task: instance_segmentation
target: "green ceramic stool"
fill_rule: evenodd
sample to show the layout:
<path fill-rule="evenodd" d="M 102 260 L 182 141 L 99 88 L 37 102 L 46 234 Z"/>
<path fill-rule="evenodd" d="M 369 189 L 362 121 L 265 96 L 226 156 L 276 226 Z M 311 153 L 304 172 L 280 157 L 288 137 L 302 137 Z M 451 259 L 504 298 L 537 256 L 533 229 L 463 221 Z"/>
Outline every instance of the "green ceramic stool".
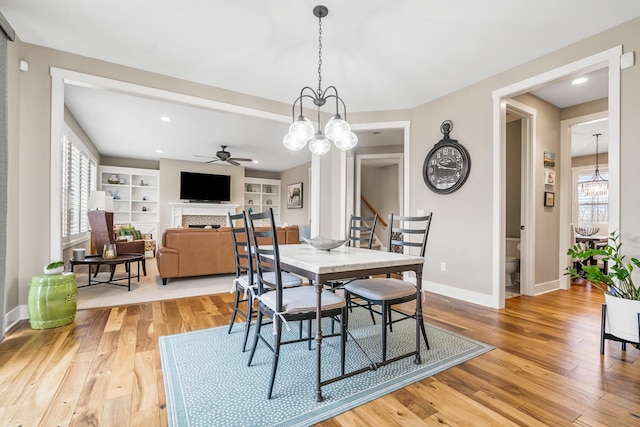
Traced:
<path fill-rule="evenodd" d="M 68 273 L 37 276 L 33 276 L 30 286 L 28 298 L 28 306 L 29 318 L 32 329 L 44 329 L 62 326 L 74 322 L 77 306 L 77 286 L 74 273 L 66 272 Z"/>

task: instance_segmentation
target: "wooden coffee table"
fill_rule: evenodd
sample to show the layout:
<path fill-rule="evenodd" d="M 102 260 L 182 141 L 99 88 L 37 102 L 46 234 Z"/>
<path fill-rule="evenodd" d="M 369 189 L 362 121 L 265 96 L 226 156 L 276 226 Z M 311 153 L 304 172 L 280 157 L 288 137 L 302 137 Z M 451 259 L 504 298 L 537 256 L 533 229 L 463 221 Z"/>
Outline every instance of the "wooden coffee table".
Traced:
<path fill-rule="evenodd" d="M 144 254 L 120 254 L 112 259 L 105 259 L 100 255 L 91 255 L 87 256 L 82 260 L 70 260 L 71 271 L 73 272 L 76 265 L 89 265 L 88 278 L 88 283 L 85 285 L 79 285 L 76 287 L 80 288 L 104 284 L 108 284 L 117 286 L 126 287 L 130 292 L 131 278 L 131 262 L 137 262 L 137 274 L 136 276 L 138 283 L 140 278 L 140 264 L 144 259 Z M 109 265 L 111 272 L 108 280 L 100 280 L 94 279 L 101 265 Z M 124 263 L 127 273 L 126 277 L 114 278 L 114 271 L 116 266 Z M 96 274 L 92 279 L 92 272 L 95 265 L 96 270 Z M 118 283 L 126 279 L 127 283 Z"/>

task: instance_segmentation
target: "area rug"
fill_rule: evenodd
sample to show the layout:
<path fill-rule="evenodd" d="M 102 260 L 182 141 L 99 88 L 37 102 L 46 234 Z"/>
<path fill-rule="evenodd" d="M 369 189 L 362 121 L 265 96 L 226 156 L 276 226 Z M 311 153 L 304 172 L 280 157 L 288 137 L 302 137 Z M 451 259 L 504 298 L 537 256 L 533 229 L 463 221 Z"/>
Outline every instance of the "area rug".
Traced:
<path fill-rule="evenodd" d="M 241 352 L 244 324 L 237 324 L 231 334 L 227 334 L 227 326 L 160 337 L 161 362 L 167 402 L 168 421 L 171 426 L 308 426 L 332 417 L 489 351 L 493 347 L 428 324 L 426 329 L 431 350 L 427 350 L 422 342 L 422 364 L 416 365 L 412 357 L 322 387 L 324 402 L 315 401 L 315 378 L 316 350 L 309 351 L 306 342 L 282 346 L 272 399 L 266 399 L 271 368 L 272 353 L 263 343 L 259 343 L 251 368 L 247 366 L 249 352 Z M 350 336 L 347 344 L 346 359 L 347 373 L 372 363 L 367 355 L 374 361 L 381 359 L 380 327 L 373 325 L 367 311 L 358 307 L 349 317 Z M 415 323 L 410 320 L 394 324 L 393 332 L 388 334 L 388 358 L 406 353 L 415 347 Z M 322 380 L 334 377 L 340 373 L 339 338 L 324 338 L 322 345 Z M 293 324 L 286 334 L 288 338 L 298 337 L 299 331 L 298 324 Z M 262 328 L 262 336 L 269 337 L 273 331 L 270 325 Z M 323 334 L 330 330 L 329 323 L 323 323 Z"/>

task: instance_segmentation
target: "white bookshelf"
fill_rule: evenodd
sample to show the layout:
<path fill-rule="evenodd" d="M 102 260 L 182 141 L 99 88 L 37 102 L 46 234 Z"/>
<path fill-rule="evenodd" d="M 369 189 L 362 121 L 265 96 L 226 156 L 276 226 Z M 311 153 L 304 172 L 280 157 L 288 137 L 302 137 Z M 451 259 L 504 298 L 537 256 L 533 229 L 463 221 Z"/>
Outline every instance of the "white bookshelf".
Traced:
<path fill-rule="evenodd" d="M 99 185 L 101 189 L 114 197 L 114 224 L 130 224 L 144 233 L 153 233 L 156 237 L 159 223 L 159 170 L 117 167 L 113 166 L 100 166 Z"/>
<path fill-rule="evenodd" d="M 250 208 L 254 212 L 261 212 L 271 208 L 273 209 L 275 222 L 280 224 L 280 216 L 281 184 L 281 180 L 253 178 L 246 177 L 244 183 L 244 210 L 249 211 Z"/>

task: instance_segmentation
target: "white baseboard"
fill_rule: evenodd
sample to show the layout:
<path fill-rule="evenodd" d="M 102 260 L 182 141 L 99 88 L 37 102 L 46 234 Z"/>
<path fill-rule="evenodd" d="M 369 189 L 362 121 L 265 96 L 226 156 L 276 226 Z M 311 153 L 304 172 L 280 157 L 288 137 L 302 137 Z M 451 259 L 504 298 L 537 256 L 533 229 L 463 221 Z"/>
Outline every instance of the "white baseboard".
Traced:
<path fill-rule="evenodd" d="M 5 328 L 4 332 L 6 333 L 9 330 L 17 323 L 21 320 L 28 319 L 28 310 L 26 305 L 22 305 L 15 308 L 9 312 L 5 314 L 4 322 Z"/>
<path fill-rule="evenodd" d="M 554 280 L 544 283 L 534 284 L 533 295 L 539 295 L 560 289 L 560 281 L 558 280 Z"/>
<path fill-rule="evenodd" d="M 493 304 L 494 299 L 492 295 L 484 294 L 438 283 L 429 281 L 423 281 L 423 290 L 445 296 L 468 302 L 492 308 L 495 308 Z"/>

